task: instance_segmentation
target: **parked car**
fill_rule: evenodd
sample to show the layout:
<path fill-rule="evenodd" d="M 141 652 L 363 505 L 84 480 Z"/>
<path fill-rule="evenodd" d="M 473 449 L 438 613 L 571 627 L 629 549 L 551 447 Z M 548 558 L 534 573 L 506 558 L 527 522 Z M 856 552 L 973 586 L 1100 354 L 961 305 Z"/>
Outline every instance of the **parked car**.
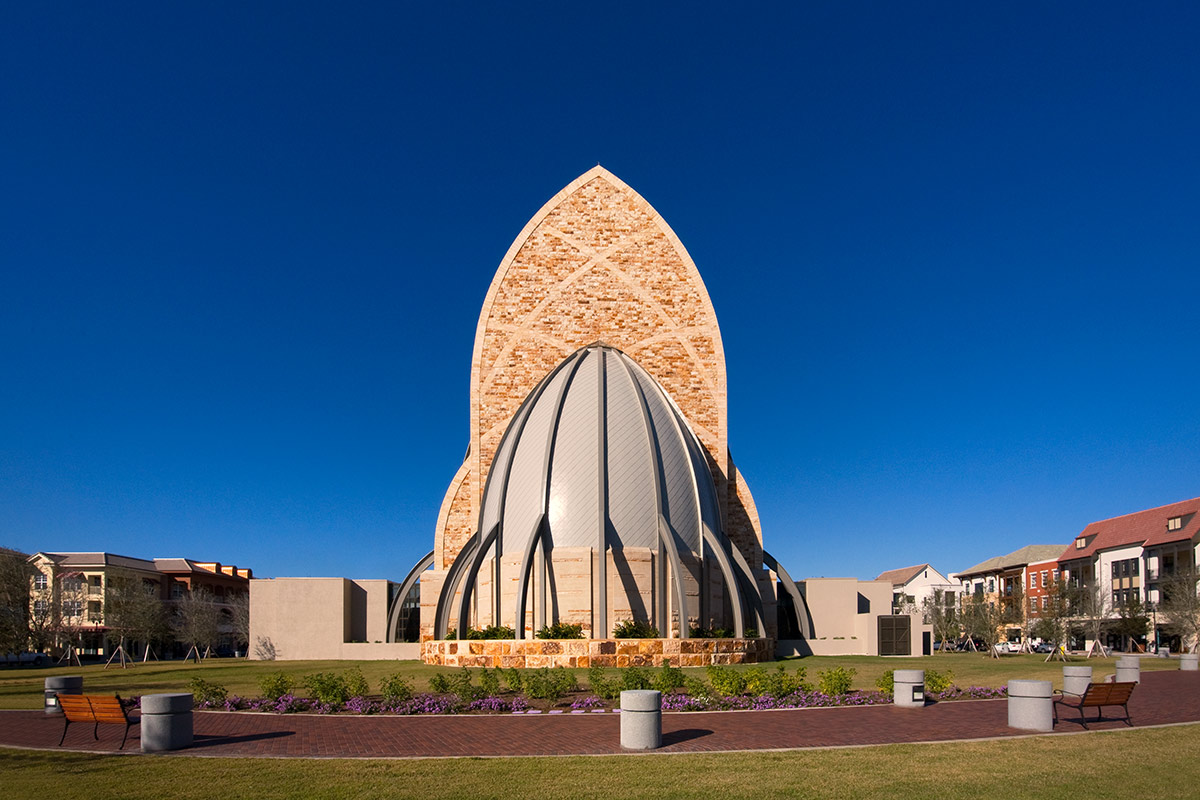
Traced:
<path fill-rule="evenodd" d="M 18 654 L 9 653 L 3 658 L 3 663 L 8 666 L 45 666 L 51 664 L 51 657 L 45 653 L 27 652 L 22 652 Z"/>
<path fill-rule="evenodd" d="M 1048 642 L 1042 642 L 1034 647 L 1034 652 L 1039 653 L 1048 653 L 1052 652 L 1054 648 L 1052 644 Z"/>

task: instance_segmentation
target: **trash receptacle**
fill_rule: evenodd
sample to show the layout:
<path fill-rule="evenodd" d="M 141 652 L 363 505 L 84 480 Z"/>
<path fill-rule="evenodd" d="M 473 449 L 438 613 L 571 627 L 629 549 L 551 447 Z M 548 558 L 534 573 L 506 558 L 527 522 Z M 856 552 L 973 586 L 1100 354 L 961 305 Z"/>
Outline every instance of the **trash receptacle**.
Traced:
<path fill-rule="evenodd" d="M 662 742 L 661 703 L 661 692 L 654 690 L 629 690 L 621 692 L 620 698 L 621 708 L 621 746 L 626 749 L 641 750 L 656 749 L 660 747 Z"/>
<path fill-rule="evenodd" d="M 70 694 L 77 695 L 82 694 L 83 676 L 56 676 L 46 678 L 44 684 L 44 711 L 48 714 L 57 714 L 62 713 L 56 694 Z"/>
<path fill-rule="evenodd" d="M 1075 695 L 1082 695 L 1093 681 L 1093 668 L 1089 666 L 1063 666 L 1063 691 Z"/>
<path fill-rule="evenodd" d="M 145 694 L 141 699 L 140 738 L 142 752 L 152 752 L 176 750 L 191 746 L 193 742 L 193 718 L 192 714 L 193 698 L 192 693 Z"/>
<path fill-rule="evenodd" d="M 1140 658 L 1133 656 L 1119 657 L 1116 662 L 1116 676 L 1115 680 L 1118 682 L 1140 682 Z"/>
<path fill-rule="evenodd" d="M 1007 685 L 1008 697 L 1008 726 L 1014 728 L 1044 732 L 1053 730 L 1052 685 L 1050 681 L 1028 680 L 1010 680 Z"/>
<path fill-rule="evenodd" d="M 893 705 L 904 707 L 921 707 L 925 706 L 924 685 L 925 670 L 894 670 L 893 675 Z"/>

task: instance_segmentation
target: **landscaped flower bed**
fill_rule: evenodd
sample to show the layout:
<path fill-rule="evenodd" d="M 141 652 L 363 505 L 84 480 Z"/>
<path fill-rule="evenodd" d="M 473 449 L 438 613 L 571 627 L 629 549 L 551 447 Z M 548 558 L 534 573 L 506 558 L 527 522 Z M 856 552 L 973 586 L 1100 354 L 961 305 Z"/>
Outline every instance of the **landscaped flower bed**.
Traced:
<path fill-rule="evenodd" d="M 573 673 L 561 668 L 534 670 L 461 670 L 453 675 L 436 674 L 431 681 L 432 692 L 417 693 L 398 675 L 383 680 L 378 694 L 372 694 L 356 667 L 339 676 L 327 672 L 308 676 L 302 681 L 310 696 L 297 696 L 295 679 L 281 672 L 265 676 L 260 684 L 264 696 L 249 698 L 230 695 L 221 687 L 196 678 L 190 686 L 198 709 L 278 713 L 357 714 L 587 714 L 619 711 L 619 692 L 631 689 L 656 689 L 662 692 L 663 711 L 695 711 L 760 710 L 888 704 L 892 702 L 890 672 L 877 681 L 877 690 L 851 690 L 854 671 L 838 667 L 820 672 L 816 687 L 807 681 L 804 667 L 790 674 L 780 665 L 771 671 L 758 666 L 740 672 L 726 667 L 709 667 L 707 683 L 668 665 L 656 670 L 629 668 L 607 673 L 599 667 L 589 670 L 589 691 L 580 690 Z M 936 701 L 1005 697 L 1005 688 L 957 687 L 951 683 L 952 675 L 932 671 L 928 671 L 926 697 Z"/>

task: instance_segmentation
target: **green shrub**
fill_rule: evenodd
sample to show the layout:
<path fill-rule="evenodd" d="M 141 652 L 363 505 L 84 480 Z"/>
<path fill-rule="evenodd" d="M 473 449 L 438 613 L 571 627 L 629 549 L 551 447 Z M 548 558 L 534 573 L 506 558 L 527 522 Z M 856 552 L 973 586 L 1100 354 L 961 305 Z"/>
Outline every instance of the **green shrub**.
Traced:
<path fill-rule="evenodd" d="M 524 684 L 522 672 L 515 668 L 502 669 L 504 681 L 509 691 L 516 693 L 522 693 Z"/>
<path fill-rule="evenodd" d="M 708 628 L 692 627 L 690 630 L 690 636 L 694 638 L 734 638 L 734 633 L 731 629 L 719 628 Z"/>
<path fill-rule="evenodd" d="M 876 688 L 882 692 L 890 695 L 894 693 L 894 670 L 889 669 L 883 673 L 880 677 L 876 679 L 875 684 Z"/>
<path fill-rule="evenodd" d="M 735 696 L 743 694 L 746 689 L 746 682 L 744 676 L 739 672 L 728 667 L 716 665 L 710 665 L 706 670 L 709 682 L 714 690 L 720 695 Z"/>
<path fill-rule="evenodd" d="M 578 689 L 573 673 L 562 666 L 551 668 L 542 668 L 531 670 L 526 670 L 523 676 L 524 693 L 534 698 L 539 699 L 557 700 L 567 693 Z"/>
<path fill-rule="evenodd" d="M 435 673 L 429 680 L 430 691 L 436 694 L 447 694 L 451 692 L 450 682 L 447 676 L 442 673 Z"/>
<path fill-rule="evenodd" d="M 337 707 L 342 706 L 351 695 L 346 681 L 343 676 L 332 673 L 317 673 L 305 677 L 303 682 L 309 693 L 311 699 Z"/>
<path fill-rule="evenodd" d="M 943 673 L 936 670 L 925 670 L 925 691 L 933 693 L 940 693 L 949 689 L 953 684 L 954 675 L 952 671 L 948 670 Z"/>
<path fill-rule="evenodd" d="M 766 669 L 759 666 L 751 667 L 743 673 L 747 691 L 754 696 L 762 696 L 766 695 L 777 698 L 784 697 L 798 690 L 811 690 L 811 685 L 805 681 L 806 670 L 802 667 L 793 675 L 786 674 L 784 665 L 779 664 L 773 669 Z"/>
<path fill-rule="evenodd" d="M 500 691 L 500 685 L 501 681 L 499 672 L 485 667 L 480 670 L 479 678 L 479 682 L 481 690 L 485 696 L 496 696 Z"/>
<path fill-rule="evenodd" d="M 759 638 L 759 634 L 757 628 L 746 628 L 744 631 L 744 638 Z"/>
<path fill-rule="evenodd" d="M 664 660 L 662 666 L 650 677 L 651 687 L 659 691 L 663 694 L 667 694 L 684 686 L 684 674 L 681 669 L 671 666 L 668 660 Z"/>
<path fill-rule="evenodd" d="M 853 678 L 856 674 L 856 670 L 838 666 L 820 672 L 818 678 L 818 687 L 821 692 L 827 695 L 834 696 L 848 694 L 852 689 Z"/>
<path fill-rule="evenodd" d="M 647 622 L 643 622 L 631 620 L 627 620 L 618 624 L 613 631 L 613 637 L 619 639 L 633 639 L 656 638 L 660 637 L 658 629 Z"/>
<path fill-rule="evenodd" d="M 583 639 L 582 625 L 570 623 L 557 622 L 551 625 L 544 626 L 536 632 L 536 638 L 541 639 Z"/>
<path fill-rule="evenodd" d="M 194 703 L 198 704 L 219 705 L 224 703 L 228 693 L 226 688 L 220 685 L 209 682 L 199 677 L 193 677 L 189 683 L 189 690 L 192 694 Z"/>
<path fill-rule="evenodd" d="M 450 692 L 455 694 L 464 704 L 483 697 L 483 692 L 480 688 L 473 685 L 471 671 L 463 666 L 449 681 Z"/>
<path fill-rule="evenodd" d="M 350 697 L 358 696 L 363 697 L 371 694 L 369 684 L 358 666 L 353 666 L 344 673 L 344 680 Z"/>
<path fill-rule="evenodd" d="M 652 688 L 652 680 L 650 675 L 644 669 L 637 667 L 629 667 L 620 670 L 618 680 L 621 690 L 643 690 Z"/>
<path fill-rule="evenodd" d="M 410 684 L 398 673 L 397 673 L 383 679 L 380 685 L 380 690 L 385 701 L 392 702 L 400 702 L 405 701 L 411 698 L 413 694 L 413 690 Z"/>
<path fill-rule="evenodd" d="M 691 675 L 685 674 L 683 687 L 685 692 L 692 697 L 707 697 L 711 695 L 712 691 L 710 687 L 703 681 Z"/>
<path fill-rule="evenodd" d="M 259 686 L 263 697 L 273 701 L 278 699 L 282 696 L 293 692 L 296 686 L 296 680 L 294 676 L 280 671 L 276 671 L 262 676 L 259 681 Z"/>
<path fill-rule="evenodd" d="M 593 665 L 588 668 L 588 680 L 590 689 L 593 694 L 605 699 L 614 699 L 618 697 L 620 692 L 619 682 L 611 679 L 606 676 L 604 668 L 598 665 Z"/>
<path fill-rule="evenodd" d="M 506 626 L 490 625 L 481 630 L 473 628 L 468 629 L 467 640 L 473 640 L 510 639 L 515 639 L 515 632 L 513 628 Z"/>

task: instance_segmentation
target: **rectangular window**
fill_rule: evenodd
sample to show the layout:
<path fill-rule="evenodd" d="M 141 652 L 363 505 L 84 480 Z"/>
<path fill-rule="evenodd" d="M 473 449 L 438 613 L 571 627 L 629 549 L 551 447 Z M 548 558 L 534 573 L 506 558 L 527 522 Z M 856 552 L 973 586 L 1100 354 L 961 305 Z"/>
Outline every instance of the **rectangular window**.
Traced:
<path fill-rule="evenodd" d="M 62 583 L 63 590 L 67 592 L 78 592 L 82 587 L 82 581 L 78 575 L 71 575 L 63 578 Z"/>
<path fill-rule="evenodd" d="M 1171 531 L 1180 530 L 1182 526 L 1182 517 L 1173 517 L 1168 520 L 1167 530 Z"/>
<path fill-rule="evenodd" d="M 68 600 L 63 603 L 63 614 L 67 617 L 77 617 L 81 615 L 81 602 L 78 600 Z"/>
<path fill-rule="evenodd" d="M 1114 561 L 1111 566 L 1112 577 L 1115 579 L 1120 577 L 1120 562 Z"/>
<path fill-rule="evenodd" d="M 34 577 L 34 588 L 40 590 L 46 589 L 48 585 L 48 580 L 46 575 L 39 571 Z"/>
<path fill-rule="evenodd" d="M 1048 599 L 1045 595 L 1041 599 L 1041 607 L 1044 611 L 1047 607 L 1047 603 Z"/>
<path fill-rule="evenodd" d="M 1035 588 L 1036 584 L 1036 573 L 1030 573 L 1029 578 L 1029 588 Z"/>
<path fill-rule="evenodd" d="M 1047 579 L 1048 575 L 1047 571 L 1042 571 L 1040 574 L 1040 581 L 1043 588 L 1047 587 Z"/>
<path fill-rule="evenodd" d="M 46 600 L 36 600 L 34 603 L 34 614 L 38 617 L 43 617 L 47 612 L 48 607 Z"/>
<path fill-rule="evenodd" d="M 1134 558 L 1131 562 L 1131 574 L 1135 577 L 1139 575 L 1139 560 Z"/>

